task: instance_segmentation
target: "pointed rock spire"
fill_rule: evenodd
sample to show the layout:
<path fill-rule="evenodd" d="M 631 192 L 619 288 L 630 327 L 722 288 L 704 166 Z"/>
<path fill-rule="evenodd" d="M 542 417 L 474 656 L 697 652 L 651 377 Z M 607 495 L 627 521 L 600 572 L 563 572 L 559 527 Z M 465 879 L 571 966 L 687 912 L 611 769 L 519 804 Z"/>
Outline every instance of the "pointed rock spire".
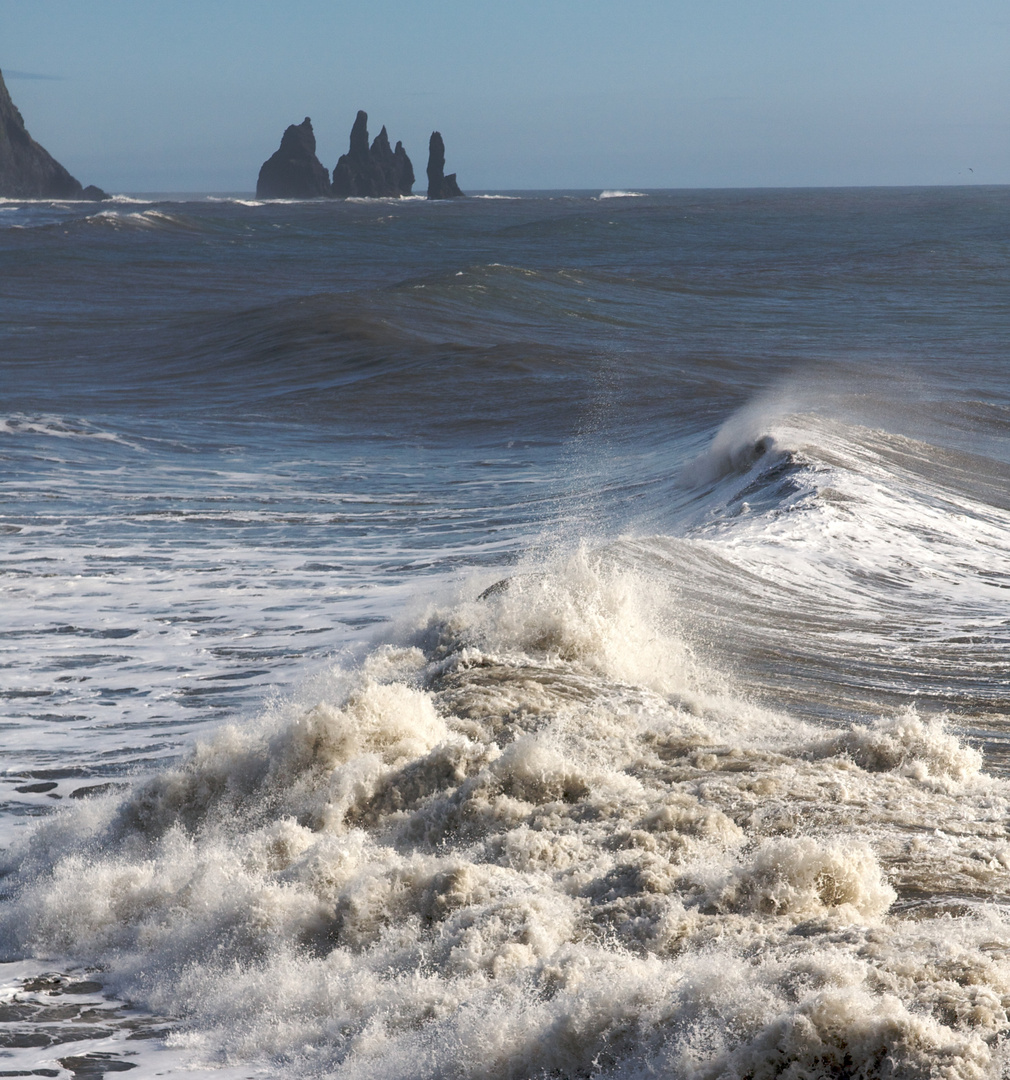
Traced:
<path fill-rule="evenodd" d="M 402 142 L 398 140 L 394 150 L 394 175 L 402 195 L 410 195 L 415 181 L 415 176 L 412 164 L 403 146 Z"/>
<path fill-rule="evenodd" d="M 427 196 L 428 200 L 453 198 L 464 196 L 457 183 L 455 173 L 444 175 L 445 159 L 445 151 L 443 138 L 438 131 L 434 131 L 430 137 L 427 170 L 428 183 Z"/>
<path fill-rule="evenodd" d="M 367 114 L 362 110 L 358 110 L 350 135 L 349 156 L 362 161 L 368 158 L 369 147 L 368 143 Z"/>

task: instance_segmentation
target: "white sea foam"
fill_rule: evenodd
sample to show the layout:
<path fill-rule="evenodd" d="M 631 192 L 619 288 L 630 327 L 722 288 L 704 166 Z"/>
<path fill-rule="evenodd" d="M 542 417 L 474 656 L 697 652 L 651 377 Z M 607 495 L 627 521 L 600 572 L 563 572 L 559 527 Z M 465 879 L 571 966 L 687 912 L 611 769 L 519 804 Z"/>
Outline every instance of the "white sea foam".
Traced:
<path fill-rule="evenodd" d="M 645 193 L 616 189 L 613 190 L 609 189 L 601 192 L 598 198 L 599 200 L 618 198 L 630 198 L 645 197 Z"/>
<path fill-rule="evenodd" d="M 1004 784 L 980 773 L 978 756 L 934 721 L 904 713 L 832 735 L 737 699 L 686 648 L 653 580 L 623 563 L 582 549 L 556 563 L 519 571 L 478 599 L 429 609 L 355 668 L 337 668 L 255 723 L 227 726 L 120 802 L 100 799 L 44 823 L 23 857 L 19 894 L 3 915 L 4 947 L 103 965 L 108 988 L 180 1024 L 169 1042 L 198 1064 L 244 1057 L 290 1075 L 319 1070 L 340 1076 L 641 1075 L 649 1070 L 687 1076 L 772 1075 L 801 1065 L 809 1076 L 874 1075 L 885 1053 L 903 1076 L 940 1066 L 949 1077 L 983 1077 L 999 1067 L 992 1037 L 1010 1029 L 1002 1002 L 1010 997 L 1009 920 L 998 906 L 1010 860 L 1003 824 L 1010 806 Z M 949 917 L 945 897 L 952 893 L 990 904 Z M 905 895 L 921 898 L 914 911 L 895 902 Z"/>
<path fill-rule="evenodd" d="M 420 201 L 427 202 L 426 196 L 416 195 L 408 196 L 368 197 L 358 197 L 352 196 L 338 201 L 353 204 L 371 205 L 375 204 L 384 205 L 393 205 L 401 203 L 405 201 Z"/>
<path fill-rule="evenodd" d="M 60 439 L 93 439 L 121 444 L 127 446 L 133 447 L 136 445 L 117 432 L 98 429 L 95 425 L 85 420 L 55 416 L 38 415 L 34 416 L 19 413 L 0 416 L 0 434 L 11 435 L 38 435 Z"/>
<path fill-rule="evenodd" d="M 268 204 L 267 201 L 253 198 L 242 198 L 235 196 L 220 196 L 206 195 L 203 201 L 214 203 L 224 203 L 230 205 L 234 205 L 250 207 L 260 207 Z M 287 200 L 293 202 L 298 200 Z"/>
<path fill-rule="evenodd" d="M 19 205 L 46 206 L 66 208 L 84 204 L 80 202 L 62 199 L 47 199 L 17 198 L 5 197 L 0 199 L 0 203 L 10 203 Z"/>
<path fill-rule="evenodd" d="M 687 566 L 705 574 L 709 588 L 698 618 L 728 620 L 740 649 L 763 649 L 764 627 L 776 627 L 782 657 L 792 655 L 812 672 L 820 662 L 847 668 L 853 681 L 879 682 L 873 655 L 892 655 L 892 666 L 914 669 L 920 686 L 933 692 L 998 696 L 986 673 L 995 673 L 1006 632 L 1003 597 L 1010 580 L 1010 511 L 987 498 L 983 462 L 950 454 L 912 439 L 789 409 L 802 398 L 788 393 L 758 401 L 725 423 L 709 448 L 682 471 L 680 483 L 699 493 L 683 539 L 658 538 L 647 546 L 650 558 L 660 557 L 684 589 L 692 590 Z M 818 646 L 805 639 L 804 625 L 817 626 Z M 966 667 L 967 649 L 974 650 L 971 665 Z"/>
<path fill-rule="evenodd" d="M 115 210 L 103 210 L 89 216 L 87 220 L 94 224 L 103 224 L 119 229 L 129 228 L 144 229 L 162 229 L 171 228 L 192 231 L 199 228 L 195 222 L 176 214 L 171 214 L 159 209 L 126 212 Z"/>

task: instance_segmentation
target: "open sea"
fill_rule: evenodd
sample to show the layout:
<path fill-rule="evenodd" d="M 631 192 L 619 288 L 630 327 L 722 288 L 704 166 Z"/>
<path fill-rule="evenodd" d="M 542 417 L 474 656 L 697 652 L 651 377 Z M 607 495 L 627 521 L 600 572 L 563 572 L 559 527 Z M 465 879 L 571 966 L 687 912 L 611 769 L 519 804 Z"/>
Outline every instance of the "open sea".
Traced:
<path fill-rule="evenodd" d="M 247 196 L 122 198 L 103 204 L 0 201 L 0 1076 L 259 1078 L 566 1080 L 990 1080 L 1010 1070 L 1010 187 L 502 193 L 451 201 L 259 202 Z"/>

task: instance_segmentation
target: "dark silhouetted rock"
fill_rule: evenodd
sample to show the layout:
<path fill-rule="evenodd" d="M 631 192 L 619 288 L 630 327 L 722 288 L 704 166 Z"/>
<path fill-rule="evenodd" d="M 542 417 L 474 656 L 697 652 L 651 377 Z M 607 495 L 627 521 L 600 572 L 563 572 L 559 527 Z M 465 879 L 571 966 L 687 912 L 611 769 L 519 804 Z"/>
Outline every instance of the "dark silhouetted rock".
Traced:
<path fill-rule="evenodd" d="M 458 185 L 455 172 L 447 175 L 443 179 L 441 189 L 441 198 L 451 198 L 464 197 L 464 194 Z"/>
<path fill-rule="evenodd" d="M 82 191 L 82 198 L 91 201 L 104 201 L 110 199 L 111 196 L 101 189 L 94 185 L 89 185 Z"/>
<path fill-rule="evenodd" d="M 441 134 L 435 130 L 430 137 L 427 170 L 428 184 L 427 199 L 444 199 L 464 196 L 457 183 L 455 173 L 444 175 L 445 159 L 444 143 Z"/>
<path fill-rule="evenodd" d="M 279 149 L 262 165 L 257 182 L 256 195 L 260 198 L 280 198 L 303 199 L 330 196 L 331 188 L 328 172 L 316 156 L 316 142 L 310 119 L 306 117 L 300 125 L 291 125 L 284 132 Z"/>
<path fill-rule="evenodd" d="M 359 110 L 350 133 L 349 156 L 357 162 L 367 160 L 369 150 L 367 124 L 367 115 L 363 110 Z"/>
<path fill-rule="evenodd" d="M 369 148 L 366 114 L 359 110 L 352 128 L 348 152 L 339 158 L 333 173 L 333 194 L 338 197 L 381 198 L 398 197 L 411 194 L 415 178 L 413 168 L 401 142 L 397 142 L 395 150 L 391 148 L 385 126 Z"/>
<path fill-rule="evenodd" d="M 415 179 L 412 164 L 403 147 L 402 142 L 397 142 L 395 150 L 391 149 L 385 125 L 371 145 L 370 155 L 373 162 L 378 166 L 383 178 L 384 184 L 393 195 L 410 195 Z"/>
<path fill-rule="evenodd" d="M 369 149 L 366 112 L 359 110 L 351 130 L 348 152 L 339 158 L 333 173 L 333 194 L 339 198 L 357 197 L 380 197 L 393 194 L 386 187 L 380 165 L 372 156 Z M 388 138 L 385 143 L 388 149 Z"/>
<path fill-rule="evenodd" d="M 402 195 L 410 195 L 415 181 L 415 175 L 411 161 L 404 148 L 402 142 L 398 140 L 394 150 L 394 174 L 397 180 Z"/>
<path fill-rule="evenodd" d="M 26 129 L 22 116 L 14 105 L 0 72 L 0 197 L 12 198 L 63 199 L 74 200 L 108 198 L 100 189 L 91 187 L 85 192 L 79 182 L 42 147 L 33 140 Z"/>

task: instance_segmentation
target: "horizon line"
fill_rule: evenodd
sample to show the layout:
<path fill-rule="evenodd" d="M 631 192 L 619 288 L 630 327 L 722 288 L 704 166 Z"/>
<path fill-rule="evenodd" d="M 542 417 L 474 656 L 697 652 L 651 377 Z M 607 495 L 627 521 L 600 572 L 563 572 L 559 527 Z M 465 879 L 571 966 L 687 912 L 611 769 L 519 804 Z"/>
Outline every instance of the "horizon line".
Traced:
<path fill-rule="evenodd" d="M 907 190 L 968 187 L 977 188 L 1010 186 L 1010 180 L 990 182 L 981 181 L 918 183 L 896 183 L 780 184 L 732 184 L 703 186 L 689 185 L 662 187 L 628 184 L 550 187 L 473 188 L 466 195 L 538 193 L 580 193 L 611 192 L 629 195 L 674 192 L 706 191 L 869 190 Z M 184 195 L 227 196 L 257 199 L 255 190 L 224 188 L 187 188 L 183 189 L 135 189 L 110 192 L 111 197 L 137 197 L 155 195 Z M 289 202 L 402 201 L 406 199 L 419 198 L 427 200 L 422 191 L 409 196 L 343 199 L 338 197 L 323 196 L 301 199 L 278 199 L 260 198 L 265 202 Z M 453 202 L 459 200 L 433 200 Z"/>

